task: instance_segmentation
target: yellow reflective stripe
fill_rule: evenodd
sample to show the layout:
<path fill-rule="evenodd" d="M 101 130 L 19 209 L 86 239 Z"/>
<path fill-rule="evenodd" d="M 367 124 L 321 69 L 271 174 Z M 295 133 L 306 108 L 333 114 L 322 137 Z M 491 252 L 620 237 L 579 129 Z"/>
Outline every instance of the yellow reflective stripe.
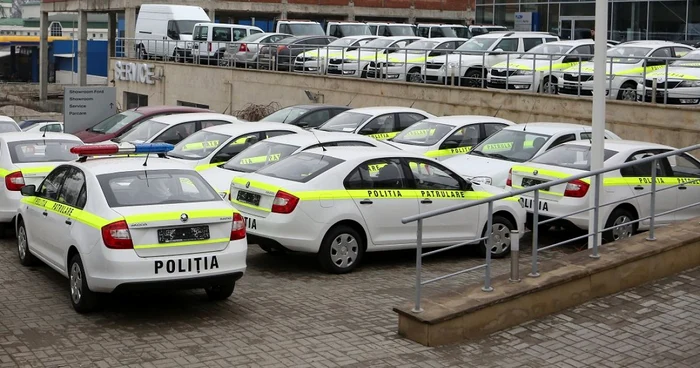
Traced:
<path fill-rule="evenodd" d="M 623 75 L 631 75 L 638 74 L 640 75 L 645 73 L 645 68 L 647 73 L 666 67 L 663 65 L 659 65 L 661 66 L 640 67 L 632 68 L 616 72 L 613 73 L 614 76 Z M 605 73 L 608 74 L 610 73 Z"/>
<path fill-rule="evenodd" d="M 252 187 L 264 190 L 275 193 L 280 189 L 278 187 L 261 182 L 240 177 L 237 177 L 232 180 L 232 183 L 244 186 L 245 187 L 252 186 Z"/>
<path fill-rule="evenodd" d="M 367 135 L 369 136 L 376 139 L 381 140 L 392 138 L 399 134 L 401 132 L 390 132 L 386 133 L 380 133 Z"/>
<path fill-rule="evenodd" d="M 173 211 L 171 212 L 162 212 L 125 216 L 125 220 L 129 224 L 140 222 L 167 221 L 179 220 L 183 211 Z M 234 211 L 226 209 L 215 209 L 213 210 L 189 210 L 185 211 L 190 219 L 194 219 L 216 217 L 220 218 L 224 217 L 231 218 Z"/>
<path fill-rule="evenodd" d="M 501 143 L 497 143 L 487 144 L 482 147 L 482 151 L 484 152 L 502 150 L 509 150 L 513 147 L 513 142 L 505 142 Z M 523 147 L 525 148 L 529 148 L 533 147 L 534 141 L 535 140 L 528 140 L 523 143 Z"/>
<path fill-rule="evenodd" d="M 378 56 L 378 53 L 374 53 L 376 54 L 365 56 L 360 58 L 361 61 L 373 61 L 376 59 L 381 62 L 382 60 L 382 58 Z M 349 58 L 352 60 L 354 60 L 354 58 Z M 386 60 L 385 58 L 384 60 Z"/>
<path fill-rule="evenodd" d="M 436 130 L 437 129 L 433 128 L 431 129 L 420 129 L 408 131 L 406 132 L 405 136 L 410 137 L 419 137 L 430 136 L 434 134 Z"/>
<path fill-rule="evenodd" d="M 556 196 L 563 197 L 565 195 L 562 193 L 554 192 L 543 190 L 539 190 L 540 193 L 543 194 L 554 196 Z M 525 187 L 520 186 L 516 185 L 513 185 L 512 188 L 515 189 L 524 189 Z"/>
<path fill-rule="evenodd" d="M 0 167 L 0 178 L 3 178 L 9 174 L 15 172 L 19 171 L 23 174 L 45 174 L 51 172 L 56 166 L 43 166 L 41 167 L 30 167 L 19 169 L 11 170 L 7 170 Z"/>
<path fill-rule="evenodd" d="M 534 168 L 532 167 L 516 165 L 517 166 L 512 166 L 512 170 L 513 174 L 521 174 L 534 175 L 534 171 L 537 171 L 539 176 L 548 176 L 553 177 L 557 179 L 563 179 L 568 178 L 574 175 L 568 173 L 564 173 L 546 169 Z M 590 179 L 586 178 L 579 180 L 590 184 Z"/>
<path fill-rule="evenodd" d="M 652 182 L 652 177 L 614 177 L 612 178 L 604 178 L 602 183 L 606 186 L 617 186 L 634 185 L 651 186 Z M 667 185 L 671 186 L 681 184 L 692 186 L 700 186 L 700 178 L 675 177 L 656 177 L 656 185 Z"/>
<path fill-rule="evenodd" d="M 194 150 L 204 149 L 209 148 L 216 148 L 220 144 L 220 140 L 210 140 L 212 141 L 207 141 L 195 143 L 189 143 L 184 145 L 183 147 L 183 151 Z"/>
<path fill-rule="evenodd" d="M 308 51 L 304 53 L 303 53 L 302 57 L 306 56 L 317 57 L 319 55 L 318 50 L 311 50 L 313 51 Z"/>
<path fill-rule="evenodd" d="M 271 162 L 275 161 L 279 161 L 281 157 L 281 154 L 270 154 L 272 155 L 267 155 L 245 158 L 244 158 L 240 160 L 240 164 L 245 165 L 253 164 L 262 163 L 269 161 Z"/>
<path fill-rule="evenodd" d="M 1 168 L 0 169 L 0 178 L 4 178 L 7 175 L 15 171 L 11 171 Z"/>
<path fill-rule="evenodd" d="M 34 207 L 41 208 L 46 210 L 77 221 L 97 229 L 99 229 L 111 222 L 108 220 L 90 213 L 65 204 L 37 197 L 22 197 L 21 202 Z"/>
<path fill-rule="evenodd" d="M 204 164 L 196 166 L 195 169 L 196 171 L 200 171 L 205 170 L 212 167 L 215 167 L 222 164 L 224 162 L 220 162 L 216 163 Z"/>
<path fill-rule="evenodd" d="M 218 238 L 216 239 L 210 239 L 194 241 L 190 241 L 167 243 L 156 244 L 140 245 L 134 245 L 133 248 L 136 249 L 147 249 L 160 248 L 175 247 L 196 245 L 200 245 L 225 242 L 227 243 L 231 240 L 228 238 Z"/>
<path fill-rule="evenodd" d="M 552 64 L 551 66 L 551 70 L 556 71 L 569 68 L 579 63 L 580 62 L 571 62 L 569 63 L 560 63 Z M 548 63 L 547 65 L 540 67 L 536 68 L 536 71 L 546 71 L 550 70 L 550 66 Z"/>
<path fill-rule="evenodd" d="M 698 77 L 688 74 L 674 72 L 670 72 L 666 73 L 665 71 L 655 71 L 655 72 L 647 74 L 647 77 L 651 78 L 662 77 L 676 78 L 688 80 L 700 80 L 700 77 Z M 700 67 L 700 63 L 699 62 L 698 67 Z"/>
<path fill-rule="evenodd" d="M 454 155 L 464 153 L 466 153 L 470 151 L 472 147 L 471 146 L 468 146 L 464 147 L 460 147 L 447 149 L 435 150 L 426 152 L 425 155 L 429 157 L 440 157 Z"/>

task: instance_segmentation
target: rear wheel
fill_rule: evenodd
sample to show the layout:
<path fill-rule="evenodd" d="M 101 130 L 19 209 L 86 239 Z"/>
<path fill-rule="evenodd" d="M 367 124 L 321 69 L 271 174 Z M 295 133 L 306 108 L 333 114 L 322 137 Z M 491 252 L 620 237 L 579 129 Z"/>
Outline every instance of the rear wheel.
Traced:
<path fill-rule="evenodd" d="M 36 262 L 36 258 L 31 254 L 29 250 L 28 239 L 26 228 L 22 220 L 19 220 L 18 228 L 17 232 L 18 248 L 18 254 L 20 262 L 23 266 L 33 266 Z"/>
<path fill-rule="evenodd" d="M 511 244 L 511 230 L 517 230 L 516 226 L 509 220 L 499 215 L 494 215 L 492 222 L 492 227 L 493 241 L 491 247 L 491 254 L 493 258 L 502 258 L 509 254 L 511 250 L 510 246 Z M 482 256 L 486 257 L 487 245 L 487 238 L 479 244 L 479 251 Z M 481 236 L 483 237 L 487 235 L 486 225 Z"/>
<path fill-rule="evenodd" d="M 620 89 L 618 93 L 617 99 L 625 101 L 637 101 L 637 87 L 635 82 L 628 81 L 623 84 Z"/>
<path fill-rule="evenodd" d="M 235 288 L 235 281 L 227 281 L 220 284 L 212 286 L 205 288 L 205 291 L 209 299 L 213 301 L 219 301 L 227 299 L 232 295 Z"/>
<path fill-rule="evenodd" d="M 363 240 L 357 231 L 348 226 L 340 225 L 330 229 L 323 240 L 318 255 L 319 261 L 322 267 L 328 272 L 336 274 L 342 274 L 351 272 L 357 267 L 361 260 L 364 253 L 364 249 Z"/>
<path fill-rule="evenodd" d="M 558 87 L 556 79 L 548 77 L 545 77 L 542 84 L 541 91 L 542 93 L 551 94 L 558 94 Z"/>
<path fill-rule="evenodd" d="M 477 88 L 482 88 L 482 75 L 481 70 L 468 70 L 460 82 L 461 86 Z"/>
<path fill-rule="evenodd" d="M 603 240 L 611 242 L 621 240 L 633 236 L 637 230 L 637 223 L 630 223 L 636 219 L 636 216 L 628 210 L 624 208 L 616 208 L 611 214 L 608 219 L 605 226 L 606 229 L 616 226 L 616 228 L 603 232 Z"/>
<path fill-rule="evenodd" d="M 368 64 L 362 71 L 361 74 L 361 78 L 367 78 L 367 73 L 369 66 Z"/>
<path fill-rule="evenodd" d="M 68 266 L 70 287 L 69 292 L 72 305 L 76 312 L 83 314 L 94 311 L 98 306 L 98 294 L 91 291 L 88 286 L 86 275 L 81 258 L 79 254 L 75 254 L 71 259 Z"/>
<path fill-rule="evenodd" d="M 417 83 L 421 83 L 424 81 L 420 72 L 420 68 L 415 68 L 410 70 L 407 74 L 406 78 L 407 82 Z"/>

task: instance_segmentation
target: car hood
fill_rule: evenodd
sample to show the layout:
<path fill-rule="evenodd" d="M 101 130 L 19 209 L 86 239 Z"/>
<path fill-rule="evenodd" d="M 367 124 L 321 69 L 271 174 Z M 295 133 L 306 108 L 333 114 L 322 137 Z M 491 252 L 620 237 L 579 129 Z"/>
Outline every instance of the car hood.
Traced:
<path fill-rule="evenodd" d="M 491 185 L 501 188 L 505 188 L 508 173 L 512 166 L 517 164 L 515 162 L 477 156 L 475 155 L 465 154 L 448 158 L 440 162 L 453 170 L 459 175 L 469 179 L 476 177 L 486 177 L 491 178 Z"/>
<path fill-rule="evenodd" d="M 392 141 L 389 141 L 388 143 L 400 149 L 408 152 L 423 153 L 427 152 L 431 150 L 432 146 L 423 146 L 415 145 L 400 143 Z"/>
<path fill-rule="evenodd" d="M 199 173 L 219 194 L 223 194 L 228 195 L 230 188 L 231 183 L 234 178 L 240 176 L 245 175 L 246 173 L 229 170 L 218 167 L 213 167 L 208 169 L 200 171 Z"/>
<path fill-rule="evenodd" d="M 388 61 L 395 63 L 422 63 L 428 59 L 427 54 L 431 51 L 429 50 L 423 51 L 400 51 L 392 53 L 388 55 Z"/>
<path fill-rule="evenodd" d="M 579 62 L 562 63 L 563 58 L 558 59 L 549 61 L 550 60 L 518 59 L 507 62 L 501 62 L 494 65 L 491 69 L 500 70 L 525 70 L 548 71 L 550 68 L 554 71 L 564 70 L 576 66 L 577 71 Z"/>
<path fill-rule="evenodd" d="M 644 70 L 640 63 L 632 64 L 628 64 L 612 63 L 612 74 L 617 75 L 639 75 L 643 74 Z M 594 74 L 594 62 L 585 62 L 580 64 L 579 68 L 579 63 L 563 70 L 566 73 L 578 74 L 580 70 L 581 74 Z M 653 67 L 647 67 L 647 73 L 665 66 L 655 66 Z M 606 75 L 610 75 L 610 63 L 606 63 Z"/>
<path fill-rule="evenodd" d="M 312 50 L 307 51 L 302 53 L 298 55 L 298 57 L 313 58 L 326 58 L 339 57 L 343 57 L 343 55 L 348 55 L 352 52 L 343 52 L 346 48 L 338 46 L 338 47 L 319 48 Z"/>
<path fill-rule="evenodd" d="M 647 79 L 656 79 L 661 82 L 667 78 L 670 80 L 700 80 L 700 61 L 696 64 L 692 64 L 684 66 L 673 66 L 668 68 L 668 74 L 663 68 L 652 72 L 647 74 Z"/>

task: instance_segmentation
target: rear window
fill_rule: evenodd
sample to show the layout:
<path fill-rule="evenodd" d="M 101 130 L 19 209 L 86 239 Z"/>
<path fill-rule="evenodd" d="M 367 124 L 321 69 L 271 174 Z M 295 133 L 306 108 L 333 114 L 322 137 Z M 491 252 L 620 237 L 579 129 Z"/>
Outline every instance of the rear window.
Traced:
<path fill-rule="evenodd" d="M 108 203 L 110 207 L 140 206 L 151 205 L 218 201 L 222 199 L 211 186 L 204 181 L 200 175 L 191 170 L 151 170 L 123 172 L 100 175 L 96 176 Z"/>
<path fill-rule="evenodd" d="M 45 140 L 37 140 L 13 142 L 8 142 L 8 147 L 12 162 L 16 164 L 23 163 L 54 162 L 70 161 L 78 159 L 77 155 L 70 153 L 71 148 L 81 144 L 81 142 L 65 140 Z"/>
<path fill-rule="evenodd" d="M 246 149 L 228 161 L 223 167 L 225 169 L 242 172 L 251 172 L 256 171 L 263 167 L 277 162 L 293 154 L 300 146 L 262 141 Z"/>
<path fill-rule="evenodd" d="M 176 145 L 172 151 L 168 152 L 168 156 L 190 160 L 197 160 L 202 159 L 208 156 L 218 148 L 222 144 L 232 137 L 231 136 L 202 130 L 193 134 L 186 138 Z"/>
<path fill-rule="evenodd" d="M 88 131 L 96 133 L 107 134 L 115 133 L 130 123 L 142 117 L 143 114 L 133 111 L 129 110 L 118 114 L 116 114 L 102 121 L 93 127 L 88 129 Z"/>
<path fill-rule="evenodd" d="M 0 122 L 0 133 L 9 132 L 16 132 L 21 131 L 19 128 L 15 123 L 11 122 Z"/>
<path fill-rule="evenodd" d="M 571 144 L 565 144 L 554 148 L 532 159 L 531 162 L 536 163 L 563 167 L 587 171 L 590 170 L 590 155 L 591 147 Z M 604 152 L 604 162 L 618 153 L 617 151 L 605 149 Z"/>
<path fill-rule="evenodd" d="M 277 163 L 261 169 L 256 173 L 263 175 L 297 182 L 305 183 L 343 162 L 343 160 L 323 155 L 311 153 L 299 153 Z"/>

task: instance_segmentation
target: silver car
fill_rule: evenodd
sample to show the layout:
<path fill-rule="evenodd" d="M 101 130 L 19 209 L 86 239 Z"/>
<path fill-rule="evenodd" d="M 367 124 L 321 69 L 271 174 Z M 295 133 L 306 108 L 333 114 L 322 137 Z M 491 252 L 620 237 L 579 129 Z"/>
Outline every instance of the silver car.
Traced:
<path fill-rule="evenodd" d="M 233 65 L 237 67 L 253 68 L 257 69 L 259 67 L 258 62 L 258 57 L 260 49 L 263 45 L 275 44 L 284 39 L 293 36 L 289 34 L 279 33 L 260 33 L 249 36 L 228 44 L 223 58 L 219 62 L 219 66 L 226 66 Z"/>

